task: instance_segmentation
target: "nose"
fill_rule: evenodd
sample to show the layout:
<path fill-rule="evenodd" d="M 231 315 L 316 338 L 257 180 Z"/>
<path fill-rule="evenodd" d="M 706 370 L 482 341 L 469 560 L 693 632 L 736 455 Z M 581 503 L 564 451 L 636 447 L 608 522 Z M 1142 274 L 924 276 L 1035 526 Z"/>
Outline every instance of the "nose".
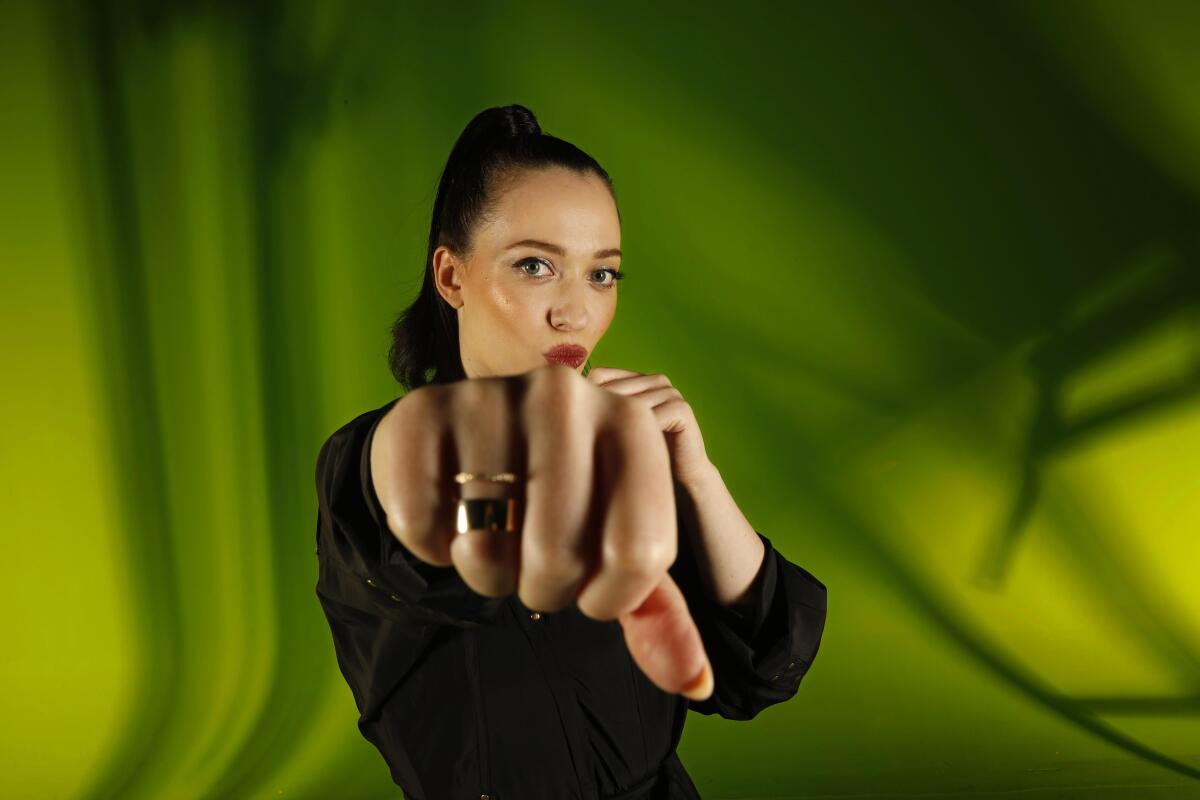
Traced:
<path fill-rule="evenodd" d="M 569 291 L 562 294 L 558 302 L 551 308 L 549 315 L 550 324 L 559 331 L 568 332 L 582 330 L 587 326 L 589 318 L 586 301 L 579 297 L 580 292 Z"/>

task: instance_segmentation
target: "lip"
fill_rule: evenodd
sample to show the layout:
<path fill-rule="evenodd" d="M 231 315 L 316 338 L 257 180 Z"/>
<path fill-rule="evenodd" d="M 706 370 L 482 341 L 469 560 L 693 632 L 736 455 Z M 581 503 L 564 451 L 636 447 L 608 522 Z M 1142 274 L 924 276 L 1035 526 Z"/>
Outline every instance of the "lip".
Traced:
<path fill-rule="evenodd" d="M 578 345 L 558 345 L 542 354 L 548 363 L 561 364 L 576 368 L 582 364 L 587 356 L 587 349 Z"/>

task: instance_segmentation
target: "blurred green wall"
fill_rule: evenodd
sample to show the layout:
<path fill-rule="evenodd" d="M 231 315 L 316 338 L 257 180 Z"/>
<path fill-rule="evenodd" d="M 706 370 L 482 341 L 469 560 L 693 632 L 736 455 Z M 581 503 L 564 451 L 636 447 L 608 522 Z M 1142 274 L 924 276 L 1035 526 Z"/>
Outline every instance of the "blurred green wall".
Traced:
<path fill-rule="evenodd" d="M 547 130 L 589 150 L 614 176 L 624 219 L 625 281 L 619 314 L 592 363 L 667 374 L 695 408 L 709 451 L 753 525 L 828 585 L 832 599 L 822 652 L 794 699 L 741 724 L 692 714 L 679 753 L 705 797 L 1200 797 L 1200 216 L 1200 6 L 1185 2 L 670 4 L 4 2 L 0 6 L 2 288 L 6 638 L 1 676 L 0 796 L 27 798 L 358 798 L 399 796 L 378 753 L 362 738 L 316 597 L 314 460 L 321 441 L 347 419 L 396 395 L 385 361 L 390 321 L 418 289 L 433 190 L 453 140 L 477 110 L 514 101 L 531 107 Z"/>

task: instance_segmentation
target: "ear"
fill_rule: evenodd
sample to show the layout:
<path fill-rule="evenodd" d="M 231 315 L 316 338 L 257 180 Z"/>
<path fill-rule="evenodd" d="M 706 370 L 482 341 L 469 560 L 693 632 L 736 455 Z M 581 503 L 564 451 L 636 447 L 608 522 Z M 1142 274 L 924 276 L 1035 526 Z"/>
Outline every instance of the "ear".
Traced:
<path fill-rule="evenodd" d="M 447 247 L 443 246 L 434 251 L 432 269 L 435 281 L 435 287 L 438 292 L 453 308 L 458 309 L 463 305 L 462 290 L 463 264 Z"/>

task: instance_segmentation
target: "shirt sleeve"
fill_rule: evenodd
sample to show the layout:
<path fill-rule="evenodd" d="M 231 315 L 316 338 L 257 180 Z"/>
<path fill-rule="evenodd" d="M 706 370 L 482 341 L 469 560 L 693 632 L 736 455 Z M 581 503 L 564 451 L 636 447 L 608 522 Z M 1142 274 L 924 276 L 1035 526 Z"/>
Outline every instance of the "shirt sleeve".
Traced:
<path fill-rule="evenodd" d="M 714 672 L 714 692 L 703 701 L 688 700 L 690 709 L 706 715 L 716 714 L 731 720 L 752 720 L 762 709 L 794 697 L 817 655 L 826 618 L 826 586 L 806 570 L 787 560 L 764 534 L 756 531 L 766 551 L 745 603 L 735 606 L 724 606 L 713 599 L 701 579 L 684 518 L 680 514 L 679 554 L 670 571 L 683 592 L 699 629 Z M 677 500 L 685 502 L 678 494 L 685 491 L 676 483 Z"/>
<path fill-rule="evenodd" d="M 450 625 L 465 628 L 476 627 L 494 622 L 505 600 L 478 594 L 464 582 L 454 566 L 436 566 L 420 560 L 392 534 L 371 480 L 370 445 L 380 420 L 400 398 L 361 415 L 337 430 L 322 446 L 316 462 L 316 485 L 318 501 L 316 548 L 318 559 L 317 593 L 328 600 L 404 625 Z"/>

